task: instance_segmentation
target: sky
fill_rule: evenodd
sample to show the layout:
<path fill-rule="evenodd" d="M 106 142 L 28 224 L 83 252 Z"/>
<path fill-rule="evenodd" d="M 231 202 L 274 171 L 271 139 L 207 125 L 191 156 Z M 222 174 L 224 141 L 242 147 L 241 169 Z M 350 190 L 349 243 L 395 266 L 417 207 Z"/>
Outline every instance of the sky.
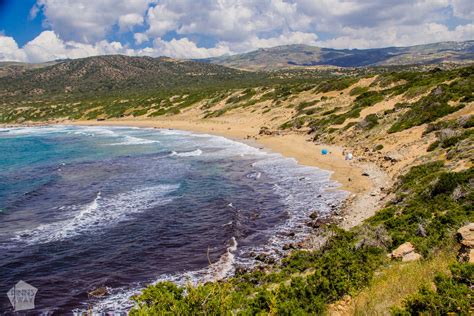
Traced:
<path fill-rule="evenodd" d="M 175 58 L 205 58 L 251 51 L 256 49 L 291 44 L 305 44 L 322 47 L 359 49 L 395 46 L 407 46 L 444 41 L 474 40 L 474 0 L 0 0 L 0 61 L 43 62 L 58 59 L 83 57 L 108 54 L 167 56 Z"/>

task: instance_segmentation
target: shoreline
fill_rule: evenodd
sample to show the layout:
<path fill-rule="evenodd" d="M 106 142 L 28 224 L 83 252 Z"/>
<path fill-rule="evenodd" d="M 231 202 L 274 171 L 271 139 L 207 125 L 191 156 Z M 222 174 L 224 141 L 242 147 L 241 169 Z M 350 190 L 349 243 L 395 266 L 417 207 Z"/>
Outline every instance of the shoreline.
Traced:
<path fill-rule="evenodd" d="M 346 229 L 357 225 L 367 218 L 373 215 L 379 208 L 379 203 L 384 195 L 380 187 L 384 180 L 384 174 L 375 170 L 373 165 L 355 160 L 351 161 L 345 161 L 341 147 L 317 145 L 308 140 L 308 136 L 300 134 L 270 135 L 258 135 L 258 130 L 250 128 L 231 127 L 227 124 L 217 124 L 213 122 L 205 124 L 198 124 L 194 122 L 174 121 L 165 122 L 158 120 L 129 120 L 97 121 L 65 121 L 52 124 L 35 124 L 30 127 L 58 125 L 87 126 L 122 126 L 148 128 L 175 129 L 220 136 L 250 145 L 257 148 L 280 154 L 285 157 L 295 159 L 301 165 L 315 167 L 331 173 L 330 179 L 342 185 L 335 189 L 349 191 L 349 195 L 331 215 L 331 221 Z M 322 246 L 325 239 L 321 239 L 318 233 L 311 233 L 295 247 L 302 249 L 316 249 Z M 138 291 L 134 288 L 129 291 L 114 293 L 97 306 L 107 309 L 111 302 L 123 301 L 132 292 Z M 354 178 L 353 182 L 347 180 L 345 184 L 338 180 L 348 176 Z M 322 147 L 326 149 L 331 153 L 327 155 L 321 154 Z M 208 273 L 222 272 L 211 269 Z M 371 176 L 363 176 L 362 173 L 367 173 Z M 212 265 L 217 264 L 220 260 Z"/>
<path fill-rule="evenodd" d="M 357 156 L 351 161 L 345 160 L 342 147 L 331 145 L 318 145 L 311 141 L 306 134 L 289 133 L 266 135 L 259 135 L 260 128 L 244 120 L 233 124 L 223 121 L 168 117 L 164 119 L 118 119 L 102 121 L 90 120 L 71 120 L 26 124 L 0 125 L 4 128 L 45 126 L 56 125 L 110 126 L 125 126 L 147 128 L 174 129 L 198 133 L 203 133 L 220 136 L 271 152 L 278 153 L 285 157 L 295 159 L 298 164 L 317 168 L 330 172 L 330 179 L 341 185 L 337 189 L 346 191 L 350 193 L 347 199 L 343 202 L 338 210 L 334 215 L 334 219 L 341 228 L 347 229 L 356 226 L 366 219 L 374 215 L 377 210 L 383 207 L 387 197 L 386 190 L 391 187 L 392 181 L 384 170 L 373 163 L 363 160 L 359 161 Z M 321 149 L 328 149 L 329 155 L 322 155 Z"/>
<path fill-rule="evenodd" d="M 258 129 L 253 127 L 233 126 L 224 123 L 208 121 L 192 122 L 180 120 L 145 120 L 117 119 L 119 120 L 97 121 L 68 121 L 56 123 L 64 125 L 109 126 L 125 126 L 151 128 L 174 129 L 220 136 L 237 141 L 262 149 L 280 154 L 288 158 L 293 158 L 301 165 L 315 167 L 327 171 L 331 173 L 331 180 L 338 182 L 342 186 L 338 189 L 348 191 L 353 194 L 362 194 L 372 191 L 374 185 L 372 180 L 367 177 L 362 175 L 365 171 L 356 160 L 350 161 L 346 161 L 343 154 L 343 148 L 331 145 L 318 145 L 310 141 L 306 135 L 295 134 L 273 135 L 258 135 Z M 326 149 L 329 153 L 325 155 L 320 154 L 322 149 Z"/>
<path fill-rule="evenodd" d="M 174 129 L 220 136 L 247 144 L 268 151 L 278 153 L 285 157 L 295 159 L 298 164 L 317 168 L 330 172 L 330 179 L 341 185 L 337 189 L 349 192 L 348 196 L 333 215 L 333 219 L 342 229 L 349 229 L 360 224 L 366 219 L 374 215 L 387 201 L 388 195 L 387 190 L 391 187 L 393 182 L 385 171 L 373 163 L 355 157 L 350 161 L 345 160 L 342 147 L 331 145 L 317 145 L 309 139 L 307 134 L 287 133 L 283 134 L 259 135 L 260 129 L 259 125 L 245 120 L 234 122 L 210 120 L 169 117 L 162 119 L 120 119 L 101 121 L 63 121 L 55 124 L 74 125 L 105 126 L 127 126 L 149 128 Z M 321 149 L 326 149 L 330 154 L 322 155 Z"/>

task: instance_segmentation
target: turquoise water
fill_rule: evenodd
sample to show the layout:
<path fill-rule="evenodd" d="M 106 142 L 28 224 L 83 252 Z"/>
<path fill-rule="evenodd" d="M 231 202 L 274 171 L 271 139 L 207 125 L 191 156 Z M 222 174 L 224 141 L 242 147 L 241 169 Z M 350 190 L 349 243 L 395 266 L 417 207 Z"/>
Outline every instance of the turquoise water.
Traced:
<path fill-rule="evenodd" d="M 178 282 L 211 280 L 231 275 L 237 266 L 249 267 L 259 263 L 255 259 L 256 254 L 263 252 L 278 259 L 283 255 L 282 244 L 301 240 L 311 231 L 305 224 L 310 213 L 316 211 L 326 217 L 347 193 L 325 189 L 337 187 L 329 178 L 329 173 L 313 168 L 298 166 L 295 161 L 220 137 L 170 130 L 143 129 L 120 127 L 56 127 L 0 129 L 0 252 L 0 312 L 11 309 L 4 293 L 19 280 L 25 280 L 39 289 L 36 302 L 39 311 L 66 312 L 92 304 L 101 310 L 125 310 L 130 307 L 129 296 L 147 284 L 167 278 Z M 105 285 L 111 294 L 104 299 L 89 300 L 87 292 Z M 212 263 L 209 267 L 207 255 L 208 249 Z"/>

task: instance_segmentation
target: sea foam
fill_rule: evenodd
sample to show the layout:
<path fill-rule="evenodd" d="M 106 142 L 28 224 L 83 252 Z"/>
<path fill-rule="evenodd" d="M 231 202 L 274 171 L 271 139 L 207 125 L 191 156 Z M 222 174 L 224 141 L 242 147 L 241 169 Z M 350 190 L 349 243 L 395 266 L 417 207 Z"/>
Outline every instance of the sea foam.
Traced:
<path fill-rule="evenodd" d="M 165 204 L 172 201 L 172 197 L 166 196 L 180 187 L 177 185 L 157 185 L 157 186 L 138 188 L 132 191 L 127 192 L 108 197 L 103 197 L 100 191 L 92 202 L 78 208 L 80 209 L 72 213 L 70 218 L 56 222 L 41 225 L 33 229 L 17 232 L 15 237 L 11 238 L 14 241 L 29 244 L 40 244 L 69 239 L 87 233 L 99 233 L 103 228 L 110 227 L 129 218 L 134 214 L 143 212 L 152 207 Z"/>
<path fill-rule="evenodd" d="M 203 152 L 202 151 L 201 149 L 196 149 L 196 150 L 185 152 L 180 152 L 172 151 L 172 154 L 171 152 L 170 156 L 185 157 L 194 157 L 201 156 Z"/>

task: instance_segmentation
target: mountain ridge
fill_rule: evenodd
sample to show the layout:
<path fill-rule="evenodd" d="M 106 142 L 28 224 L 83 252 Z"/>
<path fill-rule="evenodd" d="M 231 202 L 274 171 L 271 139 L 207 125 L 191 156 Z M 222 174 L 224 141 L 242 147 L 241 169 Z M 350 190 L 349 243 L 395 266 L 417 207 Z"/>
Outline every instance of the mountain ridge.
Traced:
<path fill-rule="evenodd" d="M 464 63 L 474 62 L 474 40 L 460 42 L 451 41 L 403 47 L 391 47 L 364 49 L 340 49 L 326 48 L 301 44 L 285 45 L 261 49 L 241 54 L 204 59 L 204 61 L 233 68 L 248 70 L 272 70 L 286 68 L 324 66 L 349 67 L 386 66 L 392 66 L 422 64 L 434 64 L 444 62 Z"/>

